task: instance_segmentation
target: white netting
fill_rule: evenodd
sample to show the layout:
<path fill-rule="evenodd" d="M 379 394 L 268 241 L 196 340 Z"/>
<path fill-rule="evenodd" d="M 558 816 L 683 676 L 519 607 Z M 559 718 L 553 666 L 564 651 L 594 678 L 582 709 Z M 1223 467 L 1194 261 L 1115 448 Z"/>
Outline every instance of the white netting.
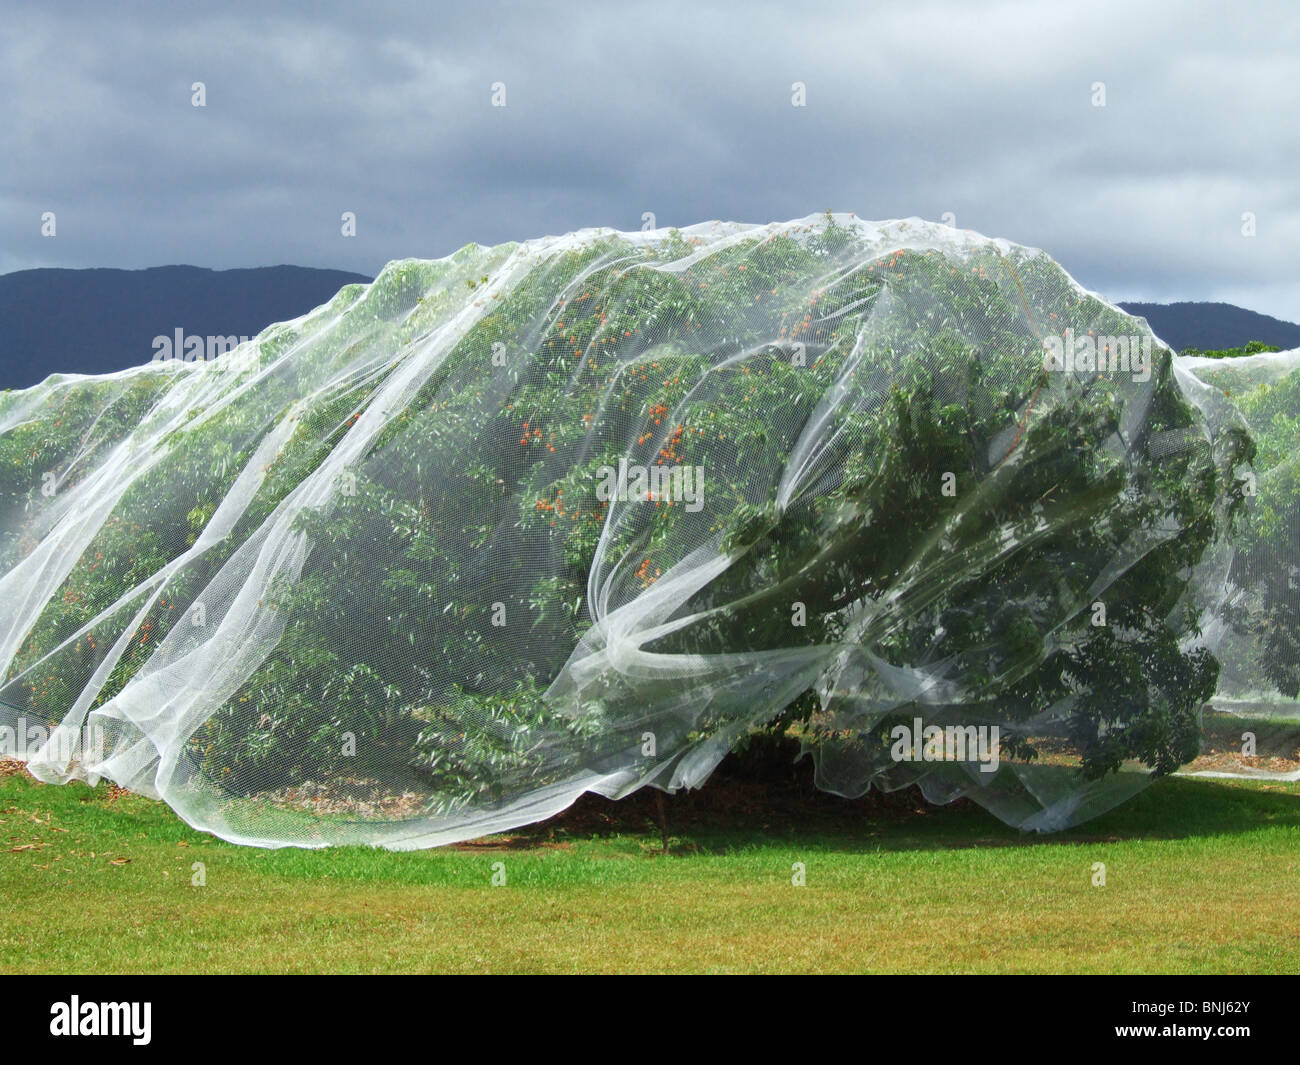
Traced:
<path fill-rule="evenodd" d="M 646 785 L 698 786 L 739 738 L 780 715 L 816 759 L 819 785 L 845 795 L 918 783 L 933 802 L 967 794 L 1013 825 L 1052 830 L 1093 816 L 1194 757 L 1218 670 L 1197 619 L 1251 634 L 1251 592 L 1225 536 L 1248 504 L 1248 439 L 1233 400 L 1173 360 L 1142 323 L 1082 289 L 1044 253 L 915 220 L 877 224 L 829 214 L 766 227 L 716 223 L 644 234 L 597 230 L 389 265 L 378 278 L 212 362 L 155 364 L 104 377 L 56 377 L 0 400 L 0 653 L 7 668 L 0 727 L 42 780 L 103 777 L 164 799 L 191 823 L 235 840 L 266 845 L 360 842 L 403 848 L 437 845 L 541 819 L 590 789 L 614 797 Z"/>
<path fill-rule="evenodd" d="M 1300 611 L 1300 349 L 1227 358 L 1177 357 L 1178 366 L 1223 395 L 1249 432 L 1255 448 L 1248 477 L 1247 508 L 1230 539 L 1208 552 L 1196 574 L 1206 641 L 1222 664 L 1210 720 L 1225 738 L 1249 741 L 1250 757 L 1210 750 L 1194 764 L 1194 771 L 1208 775 L 1241 775 L 1300 780 Z"/>

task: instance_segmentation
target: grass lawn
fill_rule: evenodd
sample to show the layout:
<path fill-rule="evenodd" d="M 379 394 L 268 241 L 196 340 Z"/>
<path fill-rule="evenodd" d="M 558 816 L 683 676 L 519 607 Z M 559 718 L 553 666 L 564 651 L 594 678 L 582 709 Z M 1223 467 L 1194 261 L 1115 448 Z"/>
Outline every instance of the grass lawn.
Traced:
<path fill-rule="evenodd" d="M 744 813 L 672 826 L 671 852 L 663 855 L 654 824 L 610 821 L 614 828 L 548 826 L 453 848 L 401 854 L 358 848 L 317 851 L 240 849 L 190 829 L 165 806 L 109 787 L 41 786 L 10 763 L 0 781 L 0 972 L 494 972 L 755 971 L 1289 973 L 1300 971 L 1300 784 L 1163 779 L 1128 804 L 1072 832 L 1046 838 L 1023 836 L 974 807 L 921 809 L 907 800 L 869 817 L 853 804 L 797 822 Z M 792 885 L 793 863 L 805 863 L 806 887 Z M 1092 886 L 1095 862 L 1105 862 L 1106 886 Z M 505 886 L 492 886 L 493 863 L 504 863 Z M 194 862 L 205 865 L 206 886 L 192 884 Z"/>

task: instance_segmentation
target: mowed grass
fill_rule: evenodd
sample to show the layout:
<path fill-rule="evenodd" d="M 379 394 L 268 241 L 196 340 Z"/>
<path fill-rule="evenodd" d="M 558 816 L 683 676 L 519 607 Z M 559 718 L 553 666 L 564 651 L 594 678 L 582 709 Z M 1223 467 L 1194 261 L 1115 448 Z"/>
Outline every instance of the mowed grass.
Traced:
<path fill-rule="evenodd" d="M 529 833 L 453 848 L 402 854 L 359 848 L 320 851 L 240 849 L 190 829 L 163 805 L 107 787 L 45 786 L 14 772 L 0 779 L 0 972 L 981 972 L 1292 973 L 1300 971 L 1300 785 L 1175 779 L 1159 781 L 1130 803 L 1068 834 L 1025 837 L 978 810 L 938 808 L 906 817 L 847 817 L 805 827 L 766 828 L 757 823 L 683 831 L 664 855 L 655 828 L 609 836 Z M 804 863 L 806 886 L 793 885 L 794 863 Z M 1105 863 L 1106 886 L 1092 885 L 1097 862 Z M 506 884 L 493 887 L 494 863 L 503 863 Z M 193 885 L 195 862 L 204 864 L 206 885 Z"/>

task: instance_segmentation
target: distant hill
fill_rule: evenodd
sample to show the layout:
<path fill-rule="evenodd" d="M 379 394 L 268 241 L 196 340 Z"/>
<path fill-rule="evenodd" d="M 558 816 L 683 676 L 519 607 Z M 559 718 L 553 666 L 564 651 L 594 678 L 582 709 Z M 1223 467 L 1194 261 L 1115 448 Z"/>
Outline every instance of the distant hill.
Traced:
<path fill-rule="evenodd" d="M 1117 305 L 1131 314 L 1144 317 L 1157 336 L 1178 351 L 1188 348 L 1215 350 L 1243 347 L 1248 341 L 1259 340 L 1285 350 L 1300 347 L 1300 325 L 1247 310 L 1227 303 L 1209 302 L 1178 302 L 1170 304 L 1123 302 Z"/>
<path fill-rule="evenodd" d="M 269 324 L 298 316 L 330 300 L 345 284 L 368 283 L 372 278 L 344 271 L 283 266 L 218 271 L 190 266 L 167 266 L 136 270 L 102 269 L 34 269 L 0 275 L 0 388 L 25 388 L 56 372 L 105 373 L 144 363 L 153 358 L 155 337 L 173 337 L 178 329 L 186 336 L 254 336 Z M 1190 347 L 1207 350 L 1239 347 L 1254 339 L 1286 349 L 1300 347 L 1300 326 L 1225 303 L 1183 302 L 1168 304 L 1128 302 L 1118 304 L 1127 312 L 1145 317 L 1157 335 L 1178 350 Z"/>
<path fill-rule="evenodd" d="M 55 372 L 104 373 L 148 362 L 154 355 L 153 341 L 156 336 L 172 337 L 178 328 L 187 336 L 254 336 L 271 323 L 296 317 L 328 301 L 347 283 L 368 283 L 372 278 L 344 271 L 283 266 L 218 271 L 183 265 L 133 270 L 107 269 L 32 269 L 0 275 L 0 388 L 27 387 Z"/>

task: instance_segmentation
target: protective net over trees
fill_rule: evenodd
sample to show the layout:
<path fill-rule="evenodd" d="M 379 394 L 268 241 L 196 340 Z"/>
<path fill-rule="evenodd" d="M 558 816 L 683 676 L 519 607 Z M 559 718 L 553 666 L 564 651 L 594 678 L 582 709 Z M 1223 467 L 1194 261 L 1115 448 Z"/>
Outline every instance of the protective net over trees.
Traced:
<path fill-rule="evenodd" d="M 1253 464 L 1246 474 L 1248 507 L 1229 537 L 1207 553 L 1194 579 L 1203 609 L 1204 640 L 1222 664 L 1216 695 L 1205 722 L 1206 743 L 1191 771 L 1212 775 L 1243 775 L 1300 780 L 1300 569 L 1300 353 L 1299 349 L 1229 358 L 1177 358 L 1177 363 L 1230 402 L 1252 438 Z"/>
<path fill-rule="evenodd" d="M 1088 819 L 1199 756 L 1217 688 L 1283 724 L 1296 691 L 1296 433 L 1300 381 L 1274 366 L 1244 394 L 1179 361 L 1137 320 L 1082 289 L 1045 253 L 915 220 L 878 224 L 828 214 L 771 226 L 707 223 L 679 231 L 579 233 L 390 264 L 372 285 L 344 288 L 331 303 L 214 359 L 168 360 L 106 377 L 56 377 L 0 400 L 0 735 L 43 781 L 104 778 L 165 800 L 193 825 L 248 844 L 433 846 L 543 819 L 588 790 L 617 798 L 645 785 L 696 787 L 740 739 L 777 718 L 801 739 L 822 788 L 849 796 L 916 783 L 936 803 L 967 795 L 1013 826 L 1050 831 Z M 1213 770 L 1257 772 L 1267 761 L 1225 750 Z M 1228 738 L 1239 747 L 1240 719 L 1224 712 Z"/>

